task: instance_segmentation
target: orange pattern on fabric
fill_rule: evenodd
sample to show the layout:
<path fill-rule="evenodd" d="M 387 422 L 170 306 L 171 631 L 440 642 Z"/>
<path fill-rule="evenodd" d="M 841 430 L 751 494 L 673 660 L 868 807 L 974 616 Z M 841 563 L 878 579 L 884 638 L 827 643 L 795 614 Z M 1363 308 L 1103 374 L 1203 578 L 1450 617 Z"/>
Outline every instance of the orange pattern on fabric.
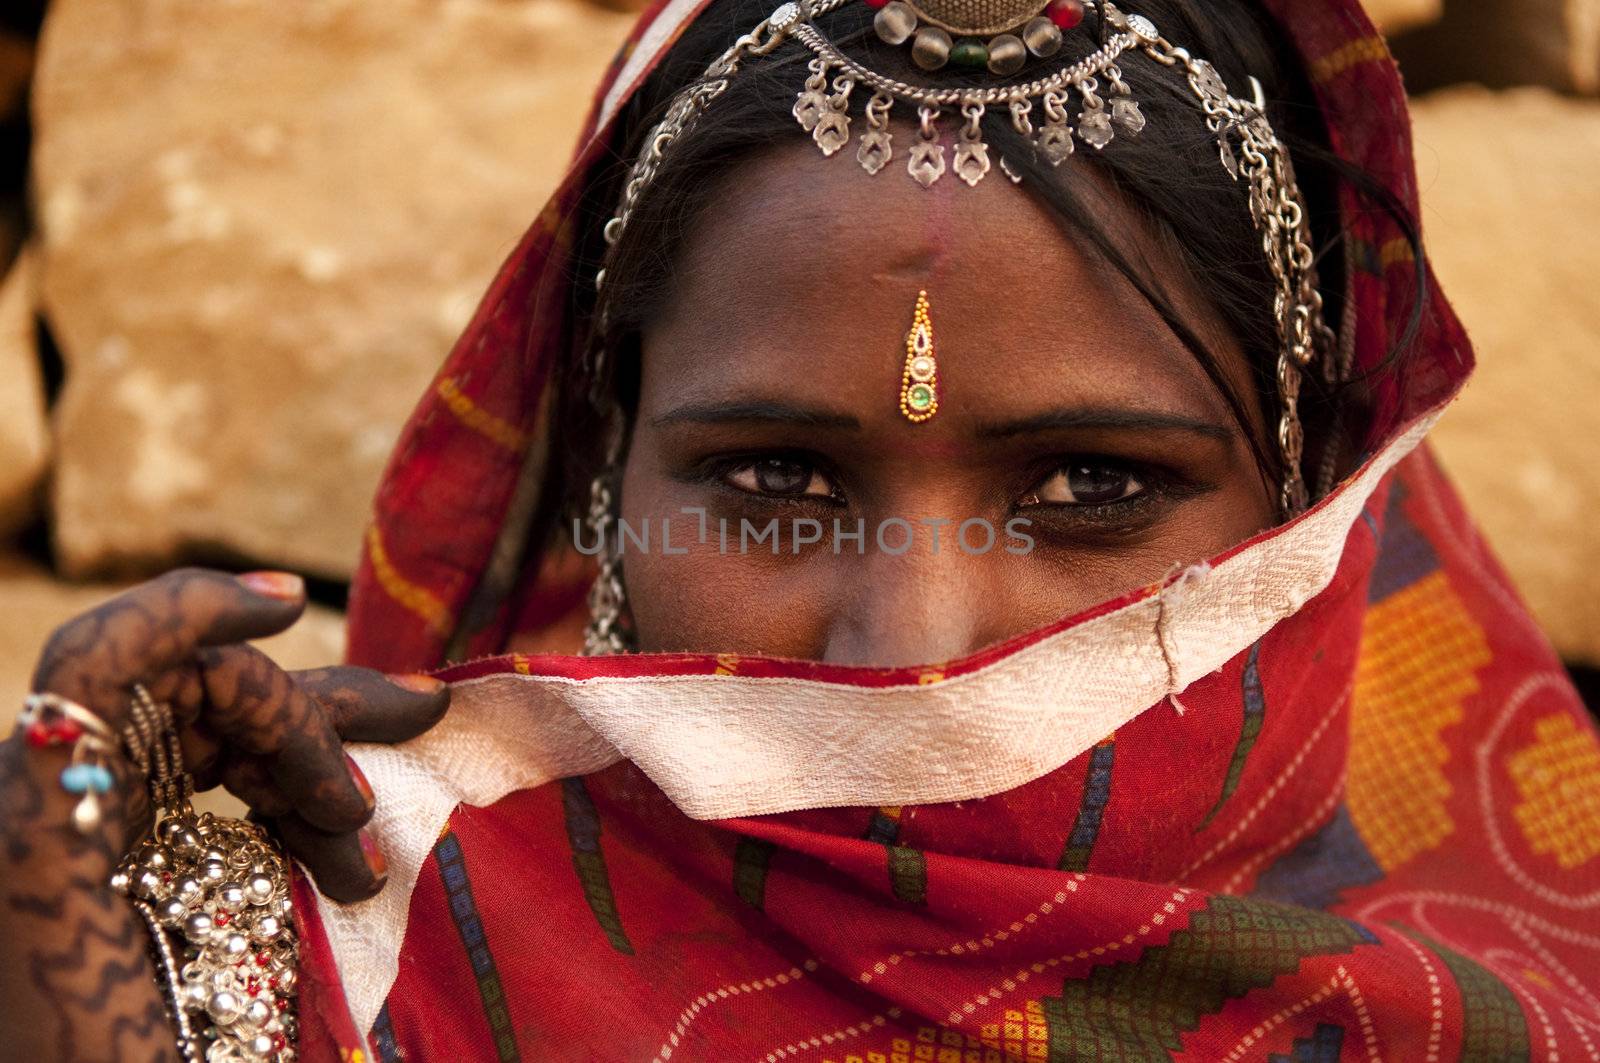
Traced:
<path fill-rule="evenodd" d="M 367 556 L 377 582 L 387 595 L 411 613 L 421 618 L 433 631 L 448 636 L 452 626 L 450 611 L 443 601 L 424 587 L 408 580 L 394 567 L 384 546 L 380 532 L 376 524 L 368 528 L 366 539 Z"/>
<path fill-rule="evenodd" d="M 1535 741 L 1507 758 L 1507 769 L 1522 799 L 1512 812 L 1533 853 L 1553 857 L 1562 869 L 1577 868 L 1600 854 L 1600 740 L 1592 729 L 1580 726 L 1572 715 L 1563 713 L 1545 717 L 1534 723 Z"/>
<path fill-rule="evenodd" d="M 1365 62 L 1390 59 L 1390 52 L 1384 39 L 1379 34 L 1349 42 L 1327 55 L 1311 63 L 1309 69 L 1313 81 L 1321 83 L 1330 80 Z"/>
<path fill-rule="evenodd" d="M 1455 829 L 1445 805 L 1453 789 L 1443 770 L 1450 754 L 1441 732 L 1462 720 L 1464 700 L 1480 688 L 1475 673 L 1492 659 L 1485 636 L 1440 570 L 1370 607 L 1365 618 L 1352 696 L 1348 764 L 1347 803 L 1354 824 L 1379 865 L 1388 872 L 1440 844 Z"/>
<path fill-rule="evenodd" d="M 1410 241 L 1404 237 L 1399 237 L 1388 241 L 1381 246 L 1379 253 L 1380 265 L 1385 269 L 1398 264 L 1414 262 L 1415 256 L 1414 249 Z"/>
<path fill-rule="evenodd" d="M 977 1038 L 945 1027 L 919 1026 L 914 1038 L 894 1037 L 886 1047 L 852 1052 L 840 1057 L 825 1057 L 823 1063 L 977 1063 L 1017 1063 L 1047 1059 L 1049 1055 L 1049 1029 L 1040 1000 L 1028 1000 L 1020 1009 L 1007 1009 L 1001 1021 L 983 1025 Z"/>
<path fill-rule="evenodd" d="M 448 409 L 465 425 L 503 448 L 520 454 L 528 444 L 528 434 L 516 426 L 483 409 L 461 390 L 457 381 L 451 377 L 442 377 L 435 383 L 435 391 Z"/>

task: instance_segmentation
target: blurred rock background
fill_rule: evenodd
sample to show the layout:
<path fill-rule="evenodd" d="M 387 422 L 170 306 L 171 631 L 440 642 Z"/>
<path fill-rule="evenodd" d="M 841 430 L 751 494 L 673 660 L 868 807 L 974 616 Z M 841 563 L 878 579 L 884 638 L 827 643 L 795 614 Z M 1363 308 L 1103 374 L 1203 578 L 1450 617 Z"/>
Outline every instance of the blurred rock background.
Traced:
<path fill-rule="evenodd" d="M 594 84 L 633 16 L 595 0 L 8 0 L 0 14 L 0 681 L 0 706 L 19 702 L 35 652 L 51 628 L 128 579 L 187 560 L 230 567 L 285 567 L 312 575 L 321 604 L 305 626 L 268 647 L 293 668 L 341 656 L 340 607 L 378 475 L 398 430 L 501 260 L 561 175 Z M 1426 239 L 1441 278 L 1479 344 L 1480 374 L 1435 436 L 1441 455 L 1558 647 L 1587 683 L 1600 658 L 1600 481 L 1600 112 L 1600 0 L 1371 0 L 1413 89 Z"/>

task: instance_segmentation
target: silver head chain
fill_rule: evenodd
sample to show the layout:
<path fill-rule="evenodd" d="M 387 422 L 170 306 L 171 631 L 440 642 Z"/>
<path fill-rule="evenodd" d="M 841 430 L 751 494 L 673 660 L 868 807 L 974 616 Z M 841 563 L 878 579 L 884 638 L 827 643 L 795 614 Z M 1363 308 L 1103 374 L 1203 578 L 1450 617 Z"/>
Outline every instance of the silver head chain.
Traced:
<path fill-rule="evenodd" d="M 881 5 L 873 22 L 879 38 L 892 46 L 910 41 L 914 62 L 928 72 L 952 65 L 986 68 L 1003 83 L 986 86 L 944 87 L 916 86 L 884 76 L 844 53 L 827 38 L 814 21 L 852 0 L 789 1 L 736 41 L 672 101 L 627 175 L 617 211 L 603 229 L 608 248 L 616 245 L 672 144 L 691 129 L 745 63 L 794 40 L 813 53 L 792 114 L 826 156 L 836 155 L 851 142 L 851 94 L 870 91 L 855 159 L 869 175 L 884 171 L 896 154 L 889 116 L 899 104 L 917 113 L 915 140 L 907 153 L 907 173 L 928 188 L 951 170 L 969 186 L 977 186 L 994 168 L 979 124 L 990 108 L 1005 108 L 1015 131 L 1031 142 L 1040 160 L 1057 167 L 1075 152 L 1075 140 L 1102 151 L 1119 135 L 1138 136 L 1146 121 L 1119 64 L 1132 54 L 1184 71 L 1226 173 L 1249 184 L 1249 207 L 1275 286 L 1274 311 L 1279 343 L 1276 373 L 1280 414 L 1276 439 L 1283 471 L 1278 503 L 1285 518 L 1303 511 L 1309 502 L 1302 467 L 1304 436 L 1298 407 L 1303 373 L 1316 362 L 1334 379 L 1333 334 L 1324 321 L 1308 218 L 1286 149 L 1268 121 L 1262 87 L 1253 77 L 1251 98 L 1233 96 L 1213 65 L 1170 43 L 1146 16 L 1125 13 L 1109 0 L 896 0 Z M 1031 60 L 1045 60 L 1062 48 L 1062 29 L 1097 8 L 1106 25 L 1105 41 L 1087 57 L 1047 75 L 1023 81 L 1004 80 Z M 620 572 L 608 552 L 596 594 L 606 613 L 623 609 Z M 591 639 L 595 652 L 617 652 L 617 616 L 606 622 L 597 612 Z M 950 159 L 937 124 L 949 114 L 960 122 Z M 606 269 L 595 277 L 604 329 Z M 998 169 L 1018 183 L 1021 175 L 1002 157 Z M 590 514 L 610 531 L 611 519 Z"/>

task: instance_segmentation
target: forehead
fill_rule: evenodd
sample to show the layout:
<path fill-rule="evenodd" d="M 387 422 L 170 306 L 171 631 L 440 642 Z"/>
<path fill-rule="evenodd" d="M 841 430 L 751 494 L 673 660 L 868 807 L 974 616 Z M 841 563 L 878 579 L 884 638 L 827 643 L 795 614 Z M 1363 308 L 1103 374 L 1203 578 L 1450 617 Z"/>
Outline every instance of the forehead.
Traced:
<path fill-rule="evenodd" d="M 864 377 L 899 376 L 904 338 L 919 291 L 927 291 L 939 349 L 941 379 L 975 411 L 982 403 L 1115 403 L 1129 407 L 1170 406 L 1182 396 L 1188 409 L 1214 413 L 1226 408 L 1191 353 L 1123 274 L 1064 226 L 1054 211 L 994 168 L 975 189 L 950 179 L 927 190 L 906 176 L 899 160 L 877 176 L 867 175 L 846 155 L 826 159 L 810 143 L 796 140 L 734 166 L 711 193 L 676 256 L 672 296 L 645 334 L 645 397 L 742 393 L 786 376 L 790 394 L 825 394 Z M 1165 295 L 1243 386 L 1250 380 L 1244 358 L 1184 268 L 1089 178 L 1078 183 L 1103 225 L 1148 283 Z M 901 152 L 910 135 L 897 134 Z"/>

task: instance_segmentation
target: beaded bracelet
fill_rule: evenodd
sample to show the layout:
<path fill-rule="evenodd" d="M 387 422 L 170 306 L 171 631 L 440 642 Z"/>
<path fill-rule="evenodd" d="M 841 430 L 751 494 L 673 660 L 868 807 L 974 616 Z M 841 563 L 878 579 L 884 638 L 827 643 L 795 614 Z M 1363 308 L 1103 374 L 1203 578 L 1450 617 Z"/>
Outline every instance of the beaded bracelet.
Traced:
<path fill-rule="evenodd" d="M 184 1063 L 262 1063 L 295 1060 L 297 945 L 287 861 L 264 829 L 256 823 L 196 812 L 192 806 L 193 779 L 185 770 L 170 705 L 156 702 L 142 685 L 134 684 L 128 721 L 119 738 L 95 713 L 60 695 L 37 692 L 26 699 L 21 720 L 28 743 L 37 748 L 72 746 L 71 760 L 59 778 L 65 791 L 82 796 L 72 815 L 74 828 L 87 835 L 102 824 L 100 798 L 114 787 L 113 758 L 123 754 L 148 786 L 155 815 L 151 832 L 124 855 L 110 880 L 111 888 L 128 898 L 151 932 L 151 953 L 177 1033 L 176 1046 Z"/>

